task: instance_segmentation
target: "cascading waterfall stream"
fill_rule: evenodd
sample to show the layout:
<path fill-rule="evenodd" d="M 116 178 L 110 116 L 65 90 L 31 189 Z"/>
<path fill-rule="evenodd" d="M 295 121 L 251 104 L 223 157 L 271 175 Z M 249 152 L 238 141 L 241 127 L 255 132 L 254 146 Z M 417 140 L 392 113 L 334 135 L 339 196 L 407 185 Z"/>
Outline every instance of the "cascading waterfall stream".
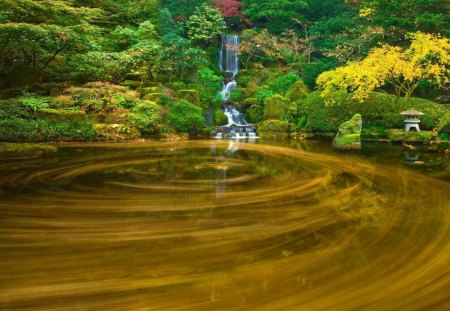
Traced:
<path fill-rule="evenodd" d="M 257 138 L 253 128 L 249 126 L 244 117 L 244 114 L 240 113 L 232 103 L 227 103 L 230 99 L 232 91 L 236 89 L 237 87 L 236 77 L 239 71 L 239 56 L 238 52 L 240 43 L 240 37 L 236 35 L 228 35 L 222 37 L 222 41 L 221 48 L 219 52 L 219 61 L 218 65 L 221 70 L 224 71 L 226 76 L 231 78 L 228 83 L 223 82 L 223 87 L 220 93 L 220 97 L 225 104 L 222 110 L 228 119 L 228 124 L 222 127 L 231 133 L 233 138 L 244 138 L 248 137 Z M 218 138 L 222 138 L 222 133 L 215 137 Z M 232 128 L 234 126 L 238 128 Z"/>

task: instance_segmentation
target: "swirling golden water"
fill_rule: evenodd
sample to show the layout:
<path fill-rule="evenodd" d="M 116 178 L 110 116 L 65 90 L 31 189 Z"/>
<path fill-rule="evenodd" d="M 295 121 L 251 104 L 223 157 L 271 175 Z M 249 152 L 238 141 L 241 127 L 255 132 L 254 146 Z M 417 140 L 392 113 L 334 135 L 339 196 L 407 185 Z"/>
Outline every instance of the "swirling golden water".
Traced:
<path fill-rule="evenodd" d="M 314 153 L 288 148 L 258 144 L 199 141 L 163 143 L 142 143 L 119 145 L 73 145 L 64 149 L 53 159 L 0 163 L 0 310 L 106 310 L 110 311 L 143 310 L 450 310 L 450 187 L 449 183 L 383 164 Z"/>

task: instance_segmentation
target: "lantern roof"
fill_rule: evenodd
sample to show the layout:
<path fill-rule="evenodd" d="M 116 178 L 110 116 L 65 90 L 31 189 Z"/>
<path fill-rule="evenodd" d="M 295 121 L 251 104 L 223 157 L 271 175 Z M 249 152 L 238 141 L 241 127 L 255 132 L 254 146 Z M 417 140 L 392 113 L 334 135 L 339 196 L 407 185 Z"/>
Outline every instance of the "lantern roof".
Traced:
<path fill-rule="evenodd" d="M 416 110 L 413 108 L 410 109 L 402 112 L 401 111 L 400 115 L 409 116 L 422 116 L 425 114 L 421 112 Z"/>

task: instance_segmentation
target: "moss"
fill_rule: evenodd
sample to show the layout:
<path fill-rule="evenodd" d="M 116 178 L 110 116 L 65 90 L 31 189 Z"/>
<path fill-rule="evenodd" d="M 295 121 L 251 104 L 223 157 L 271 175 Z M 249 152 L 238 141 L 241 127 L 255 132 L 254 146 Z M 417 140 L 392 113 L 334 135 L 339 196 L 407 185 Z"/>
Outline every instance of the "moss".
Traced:
<path fill-rule="evenodd" d="M 143 85 L 142 81 L 138 80 L 127 80 L 123 82 L 120 85 L 128 87 L 132 89 L 137 89 L 143 86 Z"/>
<path fill-rule="evenodd" d="M 253 105 L 259 105 L 260 103 L 260 102 L 257 98 L 249 97 L 251 98 L 247 98 L 243 101 L 243 105 L 249 107 Z"/>
<path fill-rule="evenodd" d="M 345 150 L 357 150 L 361 149 L 361 138 L 362 120 L 360 114 L 355 114 L 352 119 L 340 125 L 339 130 L 336 136 L 333 141 L 333 147 L 338 149 Z"/>
<path fill-rule="evenodd" d="M 423 131 L 419 132 L 413 131 L 406 132 L 403 130 L 392 129 L 387 131 L 389 140 L 393 141 L 394 142 L 410 142 L 427 143 L 434 139 L 436 137 L 436 133 L 431 131 Z"/>
<path fill-rule="evenodd" d="M 403 105 L 401 100 L 397 105 L 391 103 L 392 96 L 380 93 L 373 92 L 365 102 L 360 103 L 350 99 L 348 94 L 344 93 L 340 93 L 336 95 L 336 104 L 326 105 L 323 98 L 320 95 L 320 90 L 309 94 L 305 99 L 296 101 L 297 107 L 300 114 L 306 114 L 308 118 L 305 127 L 305 131 L 312 132 L 337 132 L 339 125 L 352 117 L 355 113 L 360 113 L 364 121 L 364 127 L 377 126 L 388 128 L 403 128 L 404 124 L 404 118 L 398 113 L 412 107 L 425 113 L 421 120 L 421 129 L 426 130 L 430 130 L 434 128 L 442 118 L 450 112 L 444 106 L 427 100 L 412 97 L 407 105 Z"/>
<path fill-rule="evenodd" d="M 193 89 L 190 89 L 186 90 L 181 90 L 177 92 L 177 95 L 179 99 L 183 99 L 199 107 L 201 106 L 200 100 L 199 93 L 197 90 Z"/>
<path fill-rule="evenodd" d="M 86 113 L 82 111 L 76 111 L 61 109 L 44 108 L 36 111 L 34 114 L 35 117 L 43 119 L 48 119 L 54 121 L 63 121 L 80 120 L 84 120 L 86 116 Z"/>
<path fill-rule="evenodd" d="M 258 134 L 259 136 L 269 138 L 285 138 L 290 136 L 291 129 L 293 128 L 293 125 L 287 121 L 277 120 L 267 120 L 258 124 L 257 128 Z"/>
<path fill-rule="evenodd" d="M 20 144 L 12 143 L 0 143 L 0 158 L 25 158 L 42 157 L 54 155 L 57 151 L 56 147 L 49 145 L 24 143 Z"/>
<path fill-rule="evenodd" d="M 228 123 L 228 118 L 221 109 L 216 109 L 214 113 L 214 125 L 216 126 L 220 126 L 227 125 Z"/>

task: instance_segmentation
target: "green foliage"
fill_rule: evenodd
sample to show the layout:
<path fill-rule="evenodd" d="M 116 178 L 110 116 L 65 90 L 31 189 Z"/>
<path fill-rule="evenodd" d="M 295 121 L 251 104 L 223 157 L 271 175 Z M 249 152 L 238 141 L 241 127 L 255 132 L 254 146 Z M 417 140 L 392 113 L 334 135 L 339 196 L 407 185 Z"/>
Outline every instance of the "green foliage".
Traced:
<path fill-rule="evenodd" d="M 195 40 L 206 41 L 210 40 L 213 36 L 222 34 L 226 28 L 226 24 L 224 20 L 223 15 L 216 9 L 205 4 L 200 7 L 196 9 L 194 13 L 189 19 L 186 24 L 188 35 L 191 40 Z"/>
<path fill-rule="evenodd" d="M 180 100 L 173 102 L 169 103 L 169 111 L 166 116 L 166 119 L 169 125 L 170 125 L 180 132 L 194 132 L 199 130 L 205 126 L 205 119 L 202 112 L 202 109 L 189 102 L 185 100 Z"/>
<path fill-rule="evenodd" d="M 11 99 L 9 100 L 0 100 L 0 120 L 5 119 L 12 118 L 29 119 L 33 118 L 32 111 L 26 106 L 23 103 L 20 99 Z"/>
<path fill-rule="evenodd" d="M 160 108 L 155 102 L 147 101 L 140 104 L 133 108 L 132 112 L 129 116 L 130 122 L 144 134 L 151 134 L 156 132 L 161 121 L 160 114 Z"/>
<path fill-rule="evenodd" d="M 261 104 L 263 104 L 267 98 L 273 95 L 272 91 L 269 90 L 265 88 L 261 88 L 256 92 L 255 97 L 256 98 L 260 101 Z"/>
<path fill-rule="evenodd" d="M 12 119 L 0 120 L 0 141 L 11 142 L 30 142 L 53 141 L 67 140 L 82 141 L 88 141 L 93 140 L 96 136 L 96 134 L 92 127 L 92 124 L 88 122 L 76 120 L 67 122 L 57 122 L 44 119 L 38 120 L 26 120 L 14 118 Z"/>
<path fill-rule="evenodd" d="M 361 113 L 363 121 L 363 129 L 372 126 L 377 126 L 389 129 L 392 128 L 404 128 L 404 118 L 398 114 L 402 111 L 413 107 L 426 114 L 421 119 L 421 129 L 426 130 L 431 130 L 437 125 L 440 120 L 448 115 L 448 110 L 443 106 L 427 100 L 416 98 L 411 98 L 407 105 L 403 105 L 401 99 L 397 106 L 392 104 L 392 95 L 380 93 L 372 92 L 366 102 L 362 104 L 349 98 L 349 94 L 343 93 L 339 93 L 336 97 L 336 104 L 327 106 L 322 98 L 319 91 L 308 94 L 307 98 L 297 101 L 297 107 L 299 114 L 307 116 L 307 122 L 305 126 L 305 131 L 310 132 L 337 132 L 339 125 L 348 120 L 355 114 Z"/>
<path fill-rule="evenodd" d="M 249 19 L 257 24 L 264 24 L 272 33 L 280 34 L 287 29 L 293 29 L 295 24 L 294 19 L 303 20 L 303 16 L 302 12 L 307 6 L 307 2 L 300 0 L 279 0 L 275 1 L 271 0 L 244 0 L 242 1 L 245 5 L 244 13 Z"/>
<path fill-rule="evenodd" d="M 284 96 L 287 92 L 291 85 L 292 85 L 299 80 L 300 80 L 300 77 L 296 74 L 292 72 L 290 72 L 285 75 L 280 76 L 276 78 L 276 81 L 269 83 L 269 87 L 272 92 Z"/>
<path fill-rule="evenodd" d="M 40 109 L 47 108 L 49 107 L 49 98 L 47 97 L 34 96 L 30 95 L 31 96 L 26 96 L 20 97 L 21 104 L 25 107 L 31 111 L 36 111 Z"/>
<path fill-rule="evenodd" d="M 208 69 L 201 69 L 197 72 L 198 76 L 198 84 L 197 88 L 200 94 L 200 99 L 203 107 L 206 108 L 210 107 L 212 105 L 218 105 L 221 101 L 218 94 L 222 87 L 221 82 L 223 78 L 215 74 L 212 70 Z"/>
<path fill-rule="evenodd" d="M 74 6 L 68 1 L 57 0 L 53 1 L 7 0 L 3 0 L 0 4 L 0 12 L 6 12 L 0 23 L 0 45 L 1 49 L 0 66 L 4 70 L 16 64 L 22 64 L 31 65 L 40 69 L 45 69 L 61 55 L 68 57 L 92 47 L 98 30 L 91 22 L 100 15 L 101 10 Z"/>

